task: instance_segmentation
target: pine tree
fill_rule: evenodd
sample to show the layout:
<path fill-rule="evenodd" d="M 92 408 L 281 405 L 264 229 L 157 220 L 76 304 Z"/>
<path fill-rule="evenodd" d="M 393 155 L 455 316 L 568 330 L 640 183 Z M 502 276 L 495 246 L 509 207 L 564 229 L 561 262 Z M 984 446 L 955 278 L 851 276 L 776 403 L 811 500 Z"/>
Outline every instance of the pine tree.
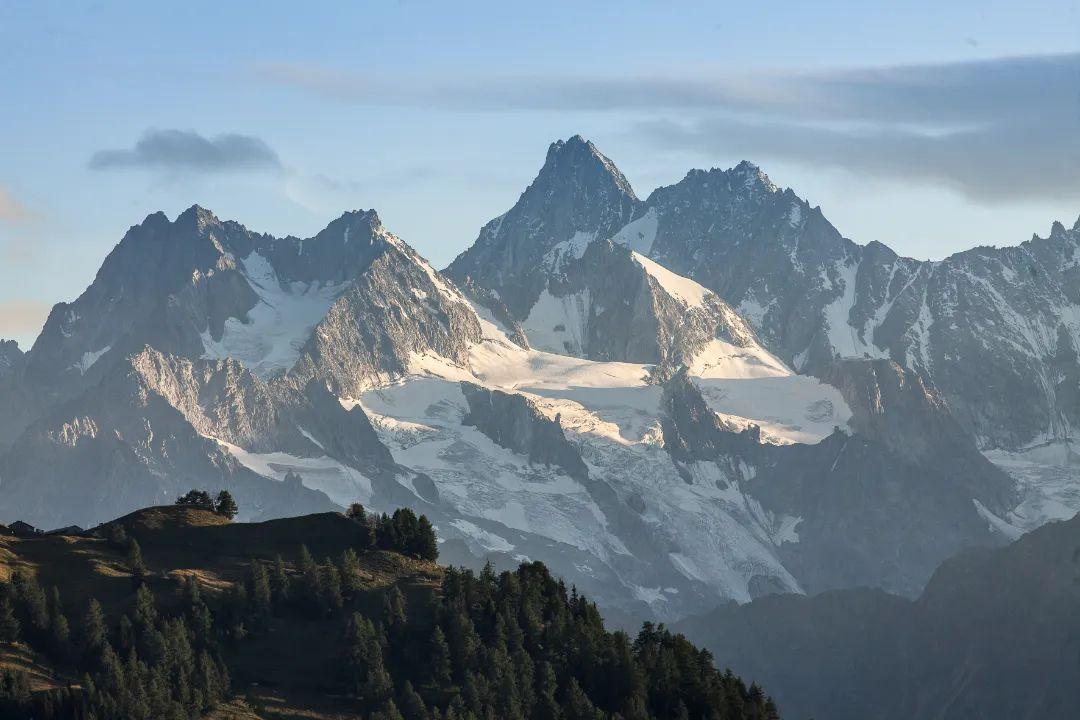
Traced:
<path fill-rule="evenodd" d="M 262 563 L 252 560 L 250 564 L 250 596 L 255 613 L 263 619 L 270 617 L 272 609 L 272 595 L 270 579 L 266 568 Z"/>
<path fill-rule="evenodd" d="M 232 521 L 238 513 L 238 507 L 230 493 L 226 490 L 221 490 L 218 495 L 214 507 L 214 511 L 218 514 L 223 516 Z"/>
<path fill-rule="evenodd" d="M 147 585 L 142 585 L 136 590 L 133 613 L 133 624 L 137 631 L 141 633 L 145 633 L 154 628 L 157 618 L 157 613 L 155 599 L 150 589 Z"/>
<path fill-rule="evenodd" d="M 430 715 L 424 702 L 420 695 L 416 691 L 410 681 L 406 680 L 400 698 L 399 709 L 406 720 L 430 720 Z"/>
<path fill-rule="evenodd" d="M 125 614 L 122 615 L 118 625 L 118 643 L 117 647 L 122 651 L 126 652 L 133 648 L 135 643 L 135 632 L 133 624 L 129 616 Z"/>
<path fill-rule="evenodd" d="M 564 715 L 567 720 L 600 720 L 598 711 L 581 687 L 576 678 L 571 678 L 564 694 L 562 705 L 564 709 Z"/>
<path fill-rule="evenodd" d="M 392 585 L 390 589 L 383 597 L 383 622 L 392 638 L 397 636 L 405 626 L 407 618 L 405 599 L 397 585 Z"/>
<path fill-rule="evenodd" d="M 360 503 L 356 502 L 351 504 L 346 511 L 346 517 L 360 524 L 367 525 L 367 514 L 364 506 Z"/>
<path fill-rule="evenodd" d="M 438 547 L 436 534 L 432 525 L 426 515 L 421 515 L 418 519 L 416 533 L 412 545 L 410 549 L 413 554 L 422 559 L 432 562 L 438 561 Z"/>
<path fill-rule="evenodd" d="M 51 617 L 51 625 L 50 632 L 53 645 L 56 650 L 63 652 L 67 647 L 70 637 L 70 625 L 65 615 L 61 612 L 54 612 Z"/>
<path fill-rule="evenodd" d="M 429 653 L 430 675 L 433 682 L 437 687 L 444 688 L 452 684 L 452 668 L 450 652 L 443 630 L 440 626 L 436 626 L 429 642 Z"/>
<path fill-rule="evenodd" d="M 35 632 L 44 633 L 49 629 L 49 615 L 46 597 L 35 576 L 18 570 L 13 576 L 13 584 L 16 594 L 20 598 L 26 613 L 30 620 L 30 626 Z"/>
<path fill-rule="evenodd" d="M 536 704 L 534 712 L 536 720 L 560 720 L 562 713 L 557 697 L 558 684 L 554 669 L 550 662 L 544 660 L 539 669 L 536 679 Z"/>
<path fill-rule="evenodd" d="M 349 597 L 354 596 L 359 590 L 361 586 L 361 577 L 359 567 L 359 560 L 354 550 L 348 548 L 343 552 L 338 564 L 341 580 L 343 594 Z"/>
<path fill-rule="evenodd" d="M 79 641 L 81 649 L 87 659 L 95 658 L 99 655 L 107 641 L 107 628 L 104 613 L 100 604 L 97 600 L 92 598 L 88 604 L 87 610 L 83 618 Z"/>
<path fill-rule="evenodd" d="M 321 579 L 319 584 L 321 604 L 324 612 L 335 612 L 343 607 L 344 603 L 341 578 L 339 571 L 330 558 L 326 558 L 319 574 Z"/>
<path fill-rule="evenodd" d="M 347 626 L 343 662 L 348 673 L 350 687 L 354 693 L 374 702 L 379 702 L 389 697 L 392 689 L 392 682 L 385 668 L 382 647 L 377 634 L 369 619 L 355 612 Z"/>
<path fill-rule="evenodd" d="M 127 561 L 129 570 L 134 578 L 138 581 L 142 581 L 148 573 L 148 569 L 143 559 L 141 547 L 136 539 L 132 538 L 129 545 Z"/>
<path fill-rule="evenodd" d="M 213 512 L 216 510 L 214 502 L 209 493 L 204 490 L 199 490 L 193 489 L 176 499 L 175 504 L 195 507 Z"/>
<path fill-rule="evenodd" d="M 290 579 L 283 559 L 279 554 L 275 560 L 274 568 L 272 576 L 272 588 L 273 598 L 276 603 L 283 603 L 289 600 L 290 592 Z"/>

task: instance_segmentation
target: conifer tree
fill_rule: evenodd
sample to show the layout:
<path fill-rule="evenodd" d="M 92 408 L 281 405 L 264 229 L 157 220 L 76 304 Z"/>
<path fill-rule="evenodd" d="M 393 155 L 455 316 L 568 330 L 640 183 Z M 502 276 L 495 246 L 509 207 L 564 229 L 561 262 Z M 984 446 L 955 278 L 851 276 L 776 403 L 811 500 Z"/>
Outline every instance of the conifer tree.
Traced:
<path fill-rule="evenodd" d="M 290 580 L 285 563 L 281 555 L 276 555 L 273 572 L 271 579 L 272 591 L 274 602 L 281 603 L 288 601 L 290 594 Z"/>
<path fill-rule="evenodd" d="M 107 641 L 107 628 L 103 610 L 99 602 L 92 597 L 88 604 L 87 610 L 83 618 L 79 639 L 79 643 L 84 655 L 88 659 L 97 658 Z"/>
<path fill-rule="evenodd" d="M 398 636 L 405 626 L 407 617 L 405 599 L 397 585 L 393 585 L 388 592 L 383 595 L 383 623 L 391 637 Z"/>
<path fill-rule="evenodd" d="M 340 572 L 330 558 L 326 558 L 324 563 L 319 573 L 320 579 L 319 587 L 320 591 L 321 606 L 324 613 L 332 613 L 341 609 L 344 604 Z"/>
<path fill-rule="evenodd" d="M 252 560 L 250 564 L 250 596 L 254 611 L 258 616 L 264 619 L 270 616 L 272 609 L 272 595 L 270 579 L 266 568 L 262 563 Z"/>
<path fill-rule="evenodd" d="M 352 597 L 360 589 L 361 583 L 361 578 L 358 557 L 353 549 L 347 548 L 343 553 L 338 563 L 339 571 L 341 577 L 342 591 L 345 596 Z"/>
<path fill-rule="evenodd" d="M 216 511 L 215 504 L 209 493 L 204 490 L 199 490 L 193 489 L 176 499 L 176 505 L 184 505 L 194 507 L 213 512 Z"/>
<path fill-rule="evenodd" d="M 449 686 L 452 681 L 452 669 L 450 651 L 443 631 L 440 626 L 436 626 L 431 637 L 428 650 L 429 654 L 430 674 L 432 681 L 436 686 L 443 687 Z"/>
<path fill-rule="evenodd" d="M 148 573 L 148 569 L 144 561 L 140 545 L 136 539 L 132 538 L 129 544 L 127 561 L 129 570 L 134 578 L 138 581 L 142 581 Z"/>
<path fill-rule="evenodd" d="M 214 511 L 218 514 L 223 516 L 232 521 L 238 513 L 238 507 L 231 494 L 226 490 L 221 490 L 218 495 L 214 504 Z"/>
<path fill-rule="evenodd" d="M 430 715 L 423 700 L 410 681 L 406 680 L 400 697 L 399 708 L 405 720 L 430 720 Z"/>

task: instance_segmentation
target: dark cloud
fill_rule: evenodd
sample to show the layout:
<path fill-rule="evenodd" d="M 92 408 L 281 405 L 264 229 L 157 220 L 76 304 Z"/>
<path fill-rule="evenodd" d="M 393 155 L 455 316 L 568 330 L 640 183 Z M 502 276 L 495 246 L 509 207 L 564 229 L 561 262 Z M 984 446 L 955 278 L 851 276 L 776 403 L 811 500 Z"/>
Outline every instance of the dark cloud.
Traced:
<path fill-rule="evenodd" d="M 588 78 L 494 77 L 429 81 L 369 75 L 298 63 L 274 63 L 259 65 L 258 74 L 272 82 L 346 100 L 375 105 L 410 105 L 468 109 L 533 109 L 598 111 L 655 110 L 683 110 L 780 113 L 805 118 L 881 119 L 885 121 L 983 119 L 1002 113 L 1012 115 L 1025 114 L 1043 107 L 1069 107 L 1075 116 L 1080 95 L 1080 53 L 1002 58 L 978 61 L 825 71 L 749 72 L 740 74 L 688 72 L 677 76 L 645 75 Z"/>
<path fill-rule="evenodd" d="M 262 140 L 256 137 L 239 134 L 222 134 L 208 139 L 197 132 L 173 129 L 150 129 L 129 149 L 102 150 L 94 154 L 89 161 L 89 167 L 96 170 L 134 168 L 197 172 L 219 172 L 261 170 L 281 170 L 282 166 L 276 153 Z"/>
<path fill-rule="evenodd" d="M 979 201 L 1080 198 L 1080 53 L 946 63 L 825 71 L 758 72 L 593 78 L 492 78 L 430 82 L 382 79 L 310 66 L 283 64 L 263 66 L 259 71 L 273 82 L 348 101 L 370 104 L 426 106 L 460 110 L 610 111 L 624 113 L 644 137 L 661 149 L 681 148 L 755 159 L 777 159 L 947 185 Z"/>
<path fill-rule="evenodd" d="M 814 167 L 835 168 L 893 179 L 926 182 L 947 186 L 977 202 L 1080 199 L 1080 134 L 1074 120 L 1013 120 L 954 132 L 931 134 L 891 127 L 850 130 L 770 122 L 751 123 L 731 118 L 709 118 L 687 123 L 657 121 L 640 123 L 637 131 L 658 147 L 699 151 L 758 159 L 791 161 Z"/>

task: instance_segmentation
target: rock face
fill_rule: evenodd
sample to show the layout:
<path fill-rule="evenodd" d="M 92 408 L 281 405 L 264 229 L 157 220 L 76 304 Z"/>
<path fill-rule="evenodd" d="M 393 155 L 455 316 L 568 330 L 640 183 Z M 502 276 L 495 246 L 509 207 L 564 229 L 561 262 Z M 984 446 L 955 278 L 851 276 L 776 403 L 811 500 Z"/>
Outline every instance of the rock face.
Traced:
<path fill-rule="evenodd" d="M 1048 238 L 1035 238 L 1014 248 L 976 248 L 937 262 L 922 262 L 900 257 L 879 242 L 861 246 L 843 238 L 822 214 L 789 190 L 779 190 L 755 166 L 744 163 L 729 171 L 690 172 L 679 184 L 656 190 L 635 213 L 656 228 L 646 253 L 654 260 L 713 289 L 750 320 L 769 349 L 801 371 L 826 375 L 834 358 L 887 358 L 916 371 L 941 392 L 955 418 L 986 447 L 1016 447 L 1035 441 L 1068 437 L 1076 417 L 1077 347 L 1080 276 L 1075 260 L 1080 244 L 1080 222 L 1070 231 L 1056 223 Z"/>
<path fill-rule="evenodd" d="M 1037 529 L 1008 547 L 964 554 L 943 564 L 918 600 L 904 600 L 878 591 L 858 589 L 835 591 L 812 597 L 788 595 L 762 598 L 744 606 L 726 605 L 709 614 L 680 623 L 676 628 L 712 648 L 719 659 L 738 673 L 774 687 L 780 711 L 786 717 L 826 717 L 840 719 L 956 718 L 1075 717 L 1080 711 L 1074 680 L 1080 621 L 1075 609 L 1080 598 L 1076 577 L 1076 550 L 1080 545 L 1080 517 Z"/>
<path fill-rule="evenodd" d="M 574 139 L 553 145 L 538 177 L 510 212 L 486 225 L 475 244 L 452 263 L 447 272 L 496 292 L 523 324 L 538 304 L 546 308 L 545 289 L 559 302 L 588 308 L 588 297 L 552 289 L 552 267 L 560 257 L 581 256 L 591 241 L 609 238 L 712 290 L 749 321 L 765 346 L 797 371 L 826 376 L 835 359 L 889 359 L 919 374 L 940 393 L 962 428 L 975 436 L 981 448 L 1017 448 L 1033 442 L 1068 438 L 1078 417 L 1080 294 L 1080 221 L 1070 230 L 1056 222 L 1048 235 L 1011 248 L 976 248 L 935 263 L 900 257 L 881 243 L 857 244 L 843 237 L 821 212 L 788 189 L 778 189 L 758 167 L 744 161 L 731 170 L 690 171 L 680 183 L 658 189 L 641 202 L 612 163 L 588 143 Z M 592 349 L 567 337 L 571 353 L 589 357 Z"/>
<path fill-rule="evenodd" d="M 542 269 L 545 256 L 560 244 L 583 246 L 593 239 L 606 239 L 629 222 L 638 201 L 629 184 L 612 162 L 600 153 L 592 143 L 575 136 L 566 141 L 557 141 L 550 146 L 543 168 L 512 209 L 484 226 L 475 244 L 456 259 L 446 271 L 457 282 L 472 278 L 496 293 L 516 320 L 524 319 L 544 288 L 546 278 Z"/>
<path fill-rule="evenodd" d="M 695 482 L 694 471 L 709 463 L 761 508 L 775 516 L 797 518 L 791 529 L 798 541 L 777 543 L 777 554 L 808 593 L 832 588 L 871 585 L 912 597 L 921 590 L 941 560 L 965 548 L 1000 544 L 1005 538 L 994 533 L 980 515 L 973 499 L 1000 513 L 1016 504 L 1009 478 L 983 458 L 977 470 L 934 465 L 869 436 L 836 431 L 819 443 L 780 445 L 761 443 L 758 427 L 736 431 L 711 412 L 692 379 L 681 373 L 665 385 L 666 418 L 663 441 L 689 482 Z M 868 423 L 864 411 L 854 406 L 850 425 L 856 428 Z M 897 408 L 880 407 L 877 412 L 886 424 Z M 934 419 L 922 412 L 925 422 Z"/>
<path fill-rule="evenodd" d="M 509 314 L 509 322 L 492 310 L 503 326 L 519 328 L 530 348 L 595 360 L 656 364 L 657 379 L 667 378 L 681 366 L 690 364 L 706 345 L 717 339 L 740 347 L 757 346 L 754 332 L 738 314 L 715 293 L 672 273 L 635 250 L 646 233 L 656 230 L 649 220 L 629 222 L 641 206 L 621 172 L 591 144 L 576 136 L 553 144 L 537 177 L 509 212 L 485 225 L 473 246 L 459 256 L 446 271 L 448 276 L 493 299 Z"/>
<path fill-rule="evenodd" d="M 576 479 L 580 480 L 588 477 L 588 470 L 576 448 L 564 436 L 559 417 L 549 419 L 531 402 L 523 396 L 485 388 L 464 381 L 462 391 L 469 407 L 469 414 L 463 418 L 463 424 L 474 426 L 500 446 L 526 456 L 530 462 L 557 466 Z"/>
<path fill-rule="evenodd" d="M 301 349 L 298 362 L 288 373 L 289 383 L 305 383 L 313 379 L 324 381 L 340 396 L 358 397 L 362 391 L 403 376 L 419 357 L 435 356 L 467 366 L 469 347 L 481 340 L 481 330 L 476 314 L 464 296 L 447 282 L 413 251 L 388 234 L 379 253 L 330 308 Z"/>
<path fill-rule="evenodd" d="M 7 340 L 0 340 L 0 382 L 6 379 L 14 376 L 21 372 L 24 360 L 24 355 L 15 341 Z"/>
<path fill-rule="evenodd" d="M 76 399 L 51 408 L 44 417 L 32 424 L 0 459 L 0 503 L 5 521 L 21 516 L 44 528 L 75 524 L 87 527 L 106 520 L 120 510 L 169 503 L 190 487 L 231 490 L 247 518 L 275 517 L 303 511 L 328 510 L 334 507 L 325 494 L 304 488 L 292 488 L 259 475 L 241 464 L 215 440 L 199 433 L 175 405 L 177 393 L 185 396 L 180 404 L 203 428 L 227 426 L 232 418 L 208 416 L 205 406 L 170 383 L 160 372 L 164 359 L 151 351 L 114 365 L 100 383 Z M 198 368 L 191 373 L 205 378 L 230 368 Z"/>

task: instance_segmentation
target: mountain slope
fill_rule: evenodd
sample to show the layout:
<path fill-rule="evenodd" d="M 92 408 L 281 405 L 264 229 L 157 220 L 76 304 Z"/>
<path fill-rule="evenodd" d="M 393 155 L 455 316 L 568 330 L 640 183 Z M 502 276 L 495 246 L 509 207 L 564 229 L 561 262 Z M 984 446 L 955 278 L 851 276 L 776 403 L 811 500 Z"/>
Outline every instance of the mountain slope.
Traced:
<path fill-rule="evenodd" d="M 5 717 L 82 717 L 90 713 L 104 720 L 157 720 L 164 717 L 259 718 L 432 717 L 618 717 L 635 718 L 723 717 L 735 720 L 777 720 L 776 710 L 762 690 L 714 667 L 712 658 L 681 637 L 650 625 L 641 627 L 634 638 L 607 630 L 595 605 L 535 562 L 502 574 L 437 566 L 431 553 L 416 554 L 401 531 L 425 523 L 402 511 L 370 522 L 328 512 L 255 524 L 234 523 L 206 510 L 175 506 L 146 508 L 101 526 L 99 534 L 0 538 L 0 603 L 5 621 L 0 642 L 0 713 Z M 29 657 L 36 674 L 28 693 L 18 691 Z M 50 630 L 61 625 L 72 632 L 58 635 Z"/>
<path fill-rule="evenodd" d="M 765 682 L 776 691 L 781 710 L 790 717 L 877 718 L 882 720 L 918 717 L 944 720 L 965 718 L 1072 717 L 1080 713 L 1080 698 L 1075 691 L 1076 660 L 1080 647 L 1080 587 L 1077 583 L 1080 522 L 1079 517 L 1039 528 L 1008 547 L 962 555 L 943 564 L 918 600 L 908 601 L 873 590 L 843 590 L 815 596 L 774 596 L 740 607 L 728 605 L 705 616 L 680 623 L 679 629 L 724 653 L 738 673 Z"/>
<path fill-rule="evenodd" d="M 1001 543 L 1010 531 L 1003 519 L 1017 504 L 1010 480 L 978 454 L 929 387 L 897 366 L 837 365 L 831 386 L 794 371 L 760 342 L 754 328 L 717 294 L 647 258 L 650 216 L 626 223 L 641 208 L 624 179 L 594 147 L 577 138 L 553 146 L 540 176 L 500 224 L 490 224 L 456 266 L 491 270 L 455 284 L 382 226 L 374 212 L 345 213 L 313 239 L 272 238 L 193 207 L 171 223 L 155 216 L 125 237 L 82 298 L 58 309 L 15 386 L 25 393 L 45 384 L 57 389 L 0 459 L 0 488 L 7 520 L 23 515 L 43 524 L 83 523 L 197 486 L 244 488 L 244 506 L 263 517 L 360 501 L 378 512 L 405 505 L 426 514 L 439 529 L 447 558 L 473 566 L 541 560 L 621 617 L 673 619 L 713 607 L 718 597 L 747 601 L 760 595 L 870 584 L 913 596 L 940 561 L 963 547 Z M 119 269 L 160 262 L 181 266 L 144 271 L 158 282 L 129 289 Z M 68 362 L 99 350 L 102 342 L 110 349 L 73 371 Z M 79 494 L 65 495 L 72 477 L 84 478 Z M 296 508 L 273 499 L 296 494 Z M 759 172 L 746 175 L 767 192 Z"/>
<path fill-rule="evenodd" d="M 954 417 L 986 447 L 1016 448 L 1032 442 L 1069 437 L 1076 418 L 1077 341 L 1080 336 L 1080 279 L 1074 258 L 1080 247 L 1080 220 L 1071 231 L 1056 222 L 1049 235 L 1009 248 L 976 248 L 933 263 L 900 257 L 879 242 L 861 246 L 843 238 L 821 213 L 789 190 L 780 190 L 756 167 L 744 162 L 732 170 L 692 171 L 676 185 L 658 189 L 635 211 L 635 221 L 649 230 L 639 241 L 642 251 L 662 264 L 714 290 L 750 320 L 768 348 L 801 371 L 824 375 L 835 358 L 888 358 L 918 372 L 942 392 Z"/>
<path fill-rule="evenodd" d="M 630 221 L 638 201 L 629 184 L 612 162 L 600 153 L 593 144 L 576 135 L 565 141 L 557 141 L 550 146 L 542 169 L 511 210 L 484 226 L 475 244 L 456 258 L 445 273 L 460 284 L 471 277 L 493 291 L 516 319 L 523 319 L 543 290 L 545 277 L 538 271 L 547 255 L 558 247 L 584 247 L 590 240 L 608 238 Z"/>
<path fill-rule="evenodd" d="M 334 507 L 327 495 L 295 483 L 278 483 L 243 466 L 209 433 L 219 432 L 235 438 L 277 428 L 277 418 L 253 378 L 234 364 L 224 363 L 209 367 L 173 361 L 150 349 L 114 365 L 100 383 L 75 399 L 55 406 L 27 429 L 0 459 L 0 511 L 5 522 L 22 519 L 45 528 L 72 525 L 90 526 L 109 518 L 113 512 L 170 500 L 194 486 L 210 489 L 229 489 L 246 506 L 246 517 L 255 519 L 293 514 L 298 510 L 328 510 Z M 294 430 L 277 438 L 293 444 L 313 444 Z M 182 390 L 175 379 L 186 374 L 191 382 Z M 216 402 L 213 393 L 222 388 L 225 402 Z"/>

